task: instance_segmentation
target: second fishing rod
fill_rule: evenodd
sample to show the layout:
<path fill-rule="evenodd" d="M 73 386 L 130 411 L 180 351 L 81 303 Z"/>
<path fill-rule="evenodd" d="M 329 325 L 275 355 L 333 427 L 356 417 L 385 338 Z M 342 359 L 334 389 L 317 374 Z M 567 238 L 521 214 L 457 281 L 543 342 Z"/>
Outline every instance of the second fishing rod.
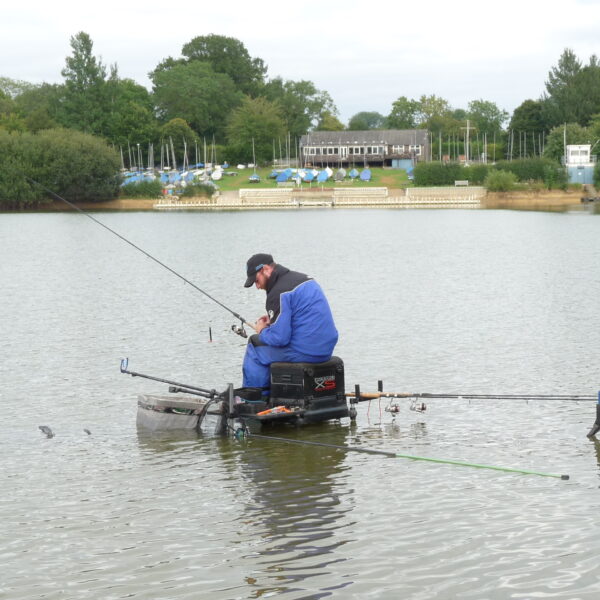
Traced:
<path fill-rule="evenodd" d="M 98 225 L 102 227 L 150 259 L 211 300 L 227 311 L 240 321 L 240 326 L 232 325 L 232 331 L 245 338 L 247 335 L 243 325 L 248 325 L 251 329 L 255 330 L 254 325 L 246 320 L 246 319 L 191 281 L 166 264 L 161 261 L 151 254 L 99 220 L 73 203 L 60 196 L 42 184 L 31 178 L 25 177 L 28 181 L 38 186 L 52 196 L 88 218 Z"/>

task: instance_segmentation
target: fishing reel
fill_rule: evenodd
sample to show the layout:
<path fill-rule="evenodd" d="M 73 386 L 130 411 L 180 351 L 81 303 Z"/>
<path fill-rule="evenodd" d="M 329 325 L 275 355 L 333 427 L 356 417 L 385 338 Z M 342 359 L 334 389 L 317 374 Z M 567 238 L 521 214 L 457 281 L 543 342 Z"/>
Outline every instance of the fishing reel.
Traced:
<path fill-rule="evenodd" d="M 412 411 L 419 412 L 421 413 L 426 411 L 427 407 L 425 403 L 423 402 L 419 402 L 415 399 L 413 399 L 409 408 Z"/>
<path fill-rule="evenodd" d="M 238 326 L 234 324 L 231 326 L 231 330 L 235 333 L 243 338 L 247 338 L 249 336 L 248 335 L 244 327 L 244 322 L 242 319 L 239 326 Z"/>
<path fill-rule="evenodd" d="M 426 412 L 427 408 L 426 403 L 417 401 L 417 399 L 412 399 L 409 410 L 421 413 Z M 390 402 L 390 404 L 385 407 L 385 411 L 390 413 L 394 415 L 400 413 L 400 404 Z"/>

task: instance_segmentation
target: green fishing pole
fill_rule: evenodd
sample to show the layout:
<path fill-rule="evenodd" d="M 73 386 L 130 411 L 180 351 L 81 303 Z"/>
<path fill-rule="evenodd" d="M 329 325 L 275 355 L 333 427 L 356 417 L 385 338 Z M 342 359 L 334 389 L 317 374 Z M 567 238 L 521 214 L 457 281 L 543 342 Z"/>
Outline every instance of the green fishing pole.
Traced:
<path fill-rule="evenodd" d="M 540 472 L 529 470 L 506 467 L 487 465 L 447 459 L 441 459 L 404 454 L 395 452 L 350 446 L 343 446 L 319 442 L 301 440 L 256 434 L 248 434 L 248 437 L 305 445 L 317 446 L 351 452 L 357 452 L 390 457 L 395 458 L 401 458 L 419 461 L 460 466 L 519 474 L 561 479 L 562 480 L 569 480 L 569 475 L 563 475 Z"/>

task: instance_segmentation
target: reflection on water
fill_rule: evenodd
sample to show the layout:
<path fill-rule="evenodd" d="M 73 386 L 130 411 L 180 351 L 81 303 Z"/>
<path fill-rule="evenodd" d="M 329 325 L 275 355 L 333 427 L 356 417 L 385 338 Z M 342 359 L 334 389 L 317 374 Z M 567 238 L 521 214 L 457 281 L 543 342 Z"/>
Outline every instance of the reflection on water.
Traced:
<path fill-rule="evenodd" d="M 600 440 L 599 440 L 595 437 L 590 439 L 589 440 L 590 444 L 593 446 L 595 454 L 596 461 L 598 466 L 598 474 L 600 478 Z"/>
<path fill-rule="evenodd" d="M 239 471 L 240 485 L 245 487 L 249 494 L 241 518 L 244 523 L 251 523 L 256 536 L 260 541 L 244 559 L 254 564 L 253 575 L 248 580 L 257 598 L 268 592 L 306 589 L 306 579 L 327 580 L 327 590 L 344 587 L 353 583 L 347 580 L 333 586 L 330 566 L 345 560 L 337 550 L 352 538 L 352 521 L 347 518 L 353 507 L 352 486 L 348 484 L 346 457 L 344 451 L 330 448 L 299 445 L 250 437 L 237 453 L 236 467 Z M 310 440 L 344 446 L 347 436 L 347 427 L 332 424 L 309 426 Z M 295 430 L 265 430 L 266 435 L 284 435 L 300 440 L 306 434 Z"/>

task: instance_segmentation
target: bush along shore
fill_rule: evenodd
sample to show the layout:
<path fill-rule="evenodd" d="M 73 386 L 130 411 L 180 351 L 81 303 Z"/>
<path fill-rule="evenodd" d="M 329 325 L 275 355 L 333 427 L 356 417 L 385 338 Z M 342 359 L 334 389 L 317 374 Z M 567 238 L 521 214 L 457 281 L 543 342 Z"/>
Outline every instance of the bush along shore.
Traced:
<path fill-rule="evenodd" d="M 168 194 L 191 198 L 212 196 L 215 187 L 203 183 L 200 176 L 183 187 L 167 189 L 157 172 L 153 181 L 142 181 L 123 186 L 124 177 L 120 169 L 120 157 L 115 149 L 97 137 L 67 129 L 49 129 L 36 134 L 0 132 L 0 210 L 52 210 L 70 208 L 64 203 L 57 202 L 56 195 L 88 209 L 141 210 L 151 209 L 158 200 Z M 457 163 L 417 162 L 413 171 L 414 180 L 410 182 L 406 170 L 390 168 L 372 168 L 370 181 L 346 178 L 342 181 L 329 180 L 317 183 L 302 183 L 301 189 L 317 191 L 339 187 L 366 188 L 374 187 L 387 188 L 391 197 L 401 196 L 412 187 L 454 186 L 456 181 L 467 182 L 472 186 L 484 186 L 489 192 L 503 193 L 504 203 L 540 204 L 543 197 L 553 204 L 571 205 L 583 195 L 581 187 L 567 185 L 565 169 L 550 159 L 533 158 L 487 164 L 462 165 Z M 226 169 L 216 184 L 220 195 L 238 193 L 241 188 L 272 189 L 279 187 L 271 167 L 258 169 Z M 259 175 L 260 183 L 251 183 L 249 177 Z"/>

